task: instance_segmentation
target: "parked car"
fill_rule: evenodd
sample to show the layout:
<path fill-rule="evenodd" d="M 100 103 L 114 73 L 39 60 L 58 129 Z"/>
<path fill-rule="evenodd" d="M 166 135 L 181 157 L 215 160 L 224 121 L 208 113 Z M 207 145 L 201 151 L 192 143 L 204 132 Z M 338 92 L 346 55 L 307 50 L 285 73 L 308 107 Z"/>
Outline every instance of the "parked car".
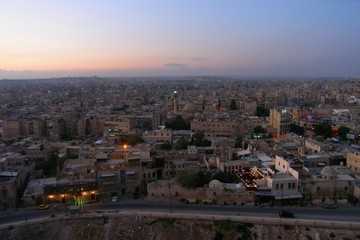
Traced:
<path fill-rule="evenodd" d="M 336 203 L 333 201 L 326 201 L 322 204 L 323 208 L 330 209 L 336 209 L 338 207 Z"/>
<path fill-rule="evenodd" d="M 35 209 L 40 210 L 44 210 L 49 208 L 49 206 L 45 204 L 41 204 L 35 207 L 37 208 Z"/>
<path fill-rule="evenodd" d="M 285 210 L 279 212 L 279 217 L 282 218 L 294 218 L 295 216 L 293 213 Z"/>
<path fill-rule="evenodd" d="M 117 202 L 118 200 L 118 196 L 113 196 L 112 198 L 112 202 Z"/>

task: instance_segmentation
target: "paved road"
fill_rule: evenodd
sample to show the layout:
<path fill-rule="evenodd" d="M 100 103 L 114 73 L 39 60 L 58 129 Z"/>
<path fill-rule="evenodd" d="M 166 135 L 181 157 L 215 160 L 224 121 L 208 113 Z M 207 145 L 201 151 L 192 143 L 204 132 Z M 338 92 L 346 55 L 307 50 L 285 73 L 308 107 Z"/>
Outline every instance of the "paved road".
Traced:
<path fill-rule="evenodd" d="M 356 222 L 360 222 L 360 207 L 346 206 L 339 207 L 338 209 L 325 209 L 317 207 L 270 207 L 266 206 L 262 207 L 258 206 L 209 205 L 172 203 L 166 202 L 155 202 L 140 200 L 121 200 L 116 203 L 102 203 L 90 204 L 85 206 L 85 211 L 88 212 L 122 211 L 127 212 L 132 211 L 136 212 L 143 211 L 149 212 L 178 213 L 206 214 L 211 215 L 244 216 L 262 217 L 279 218 L 278 213 L 281 210 L 288 210 L 294 213 L 297 219 L 322 220 Z M 64 206 L 59 206 L 57 210 L 52 209 L 44 210 L 36 210 L 33 208 L 18 209 L 17 211 L 10 211 L 0 212 L 0 226 L 9 225 L 13 223 L 25 222 L 26 217 L 30 221 L 46 218 L 51 218 L 52 213 L 56 216 L 64 216 L 66 212 Z"/>

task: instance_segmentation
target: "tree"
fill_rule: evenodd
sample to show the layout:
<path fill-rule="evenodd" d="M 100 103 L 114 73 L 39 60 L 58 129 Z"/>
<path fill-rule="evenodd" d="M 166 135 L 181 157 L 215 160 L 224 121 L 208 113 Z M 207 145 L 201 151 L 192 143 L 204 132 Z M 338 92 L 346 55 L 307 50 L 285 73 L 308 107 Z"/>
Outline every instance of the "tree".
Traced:
<path fill-rule="evenodd" d="M 190 130 L 190 122 L 184 119 L 179 115 L 178 115 L 174 118 L 170 119 L 166 122 L 165 123 L 166 128 L 174 130 Z"/>
<path fill-rule="evenodd" d="M 205 140 L 205 136 L 203 132 L 202 131 L 198 131 L 193 135 L 192 142 L 192 143 L 199 147 L 200 146 L 210 146 L 211 144 L 211 142 L 206 139 Z"/>
<path fill-rule="evenodd" d="M 187 147 L 189 143 L 187 139 L 183 136 L 181 137 L 177 140 L 175 145 L 175 149 L 180 150 L 187 149 Z"/>
<path fill-rule="evenodd" d="M 139 135 L 126 135 L 128 136 L 124 136 L 120 139 L 120 143 L 121 145 L 125 144 L 129 145 L 134 146 L 139 143 L 142 142 L 144 142 L 144 138 L 143 140 Z"/>
<path fill-rule="evenodd" d="M 41 167 L 43 169 L 44 175 L 48 177 L 55 176 L 56 176 L 57 172 L 58 163 L 59 158 L 58 156 L 58 152 L 57 150 L 53 150 L 50 155 L 48 160 L 47 161 L 43 161 Z"/>
<path fill-rule="evenodd" d="M 339 137 L 343 140 L 347 140 L 347 135 L 350 131 L 351 129 L 345 126 L 341 126 L 338 128 L 338 132 L 337 130 Z"/>
<path fill-rule="evenodd" d="M 171 150 L 172 148 L 172 144 L 168 141 L 165 142 L 160 145 L 160 149 L 163 150 Z"/>
<path fill-rule="evenodd" d="M 256 111 L 256 116 L 261 117 L 266 117 L 270 115 L 270 110 L 261 106 L 257 106 Z"/>
<path fill-rule="evenodd" d="M 229 106 L 229 109 L 232 110 L 236 110 L 237 108 L 236 103 L 234 99 L 231 99 Z"/>
<path fill-rule="evenodd" d="M 332 128 L 331 125 L 326 122 L 324 122 L 317 125 L 314 125 L 314 132 L 316 135 L 320 135 L 324 137 L 325 138 L 329 138 L 333 136 Z"/>
<path fill-rule="evenodd" d="M 304 128 L 305 127 L 302 127 L 292 123 L 291 125 L 290 123 L 290 132 L 292 132 L 300 136 L 303 136 L 305 131 Z"/>
<path fill-rule="evenodd" d="M 216 173 L 215 174 L 212 179 L 216 179 L 220 181 L 220 182 L 227 183 L 237 183 L 239 182 L 239 178 L 234 174 L 225 173 L 220 171 Z"/>
<path fill-rule="evenodd" d="M 266 133 L 267 132 L 266 129 L 259 125 L 259 126 L 254 127 L 254 133 Z"/>
<path fill-rule="evenodd" d="M 198 171 L 200 172 L 194 173 L 184 172 L 178 175 L 177 179 L 182 186 L 188 188 L 193 188 L 202 187 L 206 184 L 208 184 L 211 179 L 211 174 L 208 172 Z"/>
<path fill-rule="evenodd" d="M 235 140 L 235 146 L 233 147 L 237 148 L 241 148 L 243 145 L 243 137 L 239 135 L 238 135 Z"/>

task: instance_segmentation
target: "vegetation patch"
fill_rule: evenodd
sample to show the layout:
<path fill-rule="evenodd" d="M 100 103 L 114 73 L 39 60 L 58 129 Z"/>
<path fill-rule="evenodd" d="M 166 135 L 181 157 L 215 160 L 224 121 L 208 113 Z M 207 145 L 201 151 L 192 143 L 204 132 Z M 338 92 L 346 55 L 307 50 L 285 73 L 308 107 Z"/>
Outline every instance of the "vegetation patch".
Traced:
<path fill-rule="evenodd" d="M 158 223 L 162 226 L 165 227 L 169 227 L 173 225 L 176 221 L 176 219 L 172 218 L 161 218 L 157 219 L 148 223 L 148 225 L 152 225 L 153 224 Z"/>
<path fill-rule="evenodd" d="M 294 230 L 295 228 L 295 226 L 293 225 L 284 225 L 284 229 L 287 230 Z"/>
<path fill-rule="evenodd" d="M 216 227 L 217 227 L 222 230 L 228 231 L 234 228 L 234 225 L 232 221 L 228 220 L 216 220 L 214 223 Z"/>
<path fill-rule="evenodd" d="M 222 240 L 224 236 L 224 234 L 220 232 L 216 231 L 215 235 L 213 239 L 214 240 Z"/>

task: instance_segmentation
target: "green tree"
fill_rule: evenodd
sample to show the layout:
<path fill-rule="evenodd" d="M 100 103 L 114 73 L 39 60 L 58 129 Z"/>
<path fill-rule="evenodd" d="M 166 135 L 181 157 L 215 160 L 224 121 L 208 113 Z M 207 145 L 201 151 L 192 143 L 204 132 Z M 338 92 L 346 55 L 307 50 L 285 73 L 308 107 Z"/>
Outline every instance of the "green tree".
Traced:
<path fill-rule="evenodd" d="M 181 137 L 177 140 L 175 145 L 175 149 L 180 150 L 187 149 L 187 148 L 189 144 L 188 140 L 183 136 Z"/>
<path fill-rule="evenodd" d="M 199 147 L 204 146 L 210 146 L 211 144 L 211 142 L 206 139 L 205 140 L 205 136 L 203 132 L 202 131 L 198 131 L 193 135 L 192 142 L 192 143 Z"/>
<path fill-rule="evenodd" d="M 193 188 L 202 187 L 206 184 L 208 184 L 211 179 L 211 174 L 208 172 L 198 171 L 200 172 L 194 173 L 184 172 L 178 175 L 177 179 L 180 184 L 184 187 L 189 188 Z"/>
<path fill-rule="evenodd" d="M 261 117 L 266 117 L 270 115 L 270 110 L 261 106 L 257 106 L 256 111 L 256 116 Z"/>
<path fill-rule="evenodd" d="M 163 150 L 171 150 L 172 148 L 172 144 L 168 141 L 165 142 L 160 145 L 160 149 Z"/>
<path fill-rule="evenodd" d="M 254 129 L 254 133 L 266 133 L 267 132 L 266 129 L 261 126 L 255 126 Z"/>
<path fill-rule="evenodd" d="M 215 173 L 212 179 L 216 179 L 220 181 L 220 182 L 229 183 L 238 183 L 240 181 L 238 177 L 234 174 L 225 173 L 220 171 Z"/>
<path fill-rule="evenodd" d="M 290 132 L 292 132 L 298 135 L 303 136 L 305 131 L 304 132 L 304 127 L 302 127 L 292 123 L 291 125 L 290 123 Z"/>
<path fill-rule="evenodd" d="M 55 177 L 57 173 L 57 169 L 59 162 L 58 152 L 57 150 L 53 150 L 50 154 L 49 159 L 46 161 L 42 162 L 41 169 L 43 169 L 44 175 L 47 177 Z"/>
<path fill-rule="evenodd" d="M 349 133 L 351 129 L 345 126 L 340 126 L 338 129 L 338 133 L 339 137 L 343 140 L 347 140 L 347 137 L 346 137 L 348 133 Z"/>
<path fill-rule="evenodd" d="M 237 148 L 241 148 L 243 145 L 243 137 L 239 135 L 237 136 L 236 137 L 235 142 L 235 146 L 233 147 Z"/>
<path fill-rule="evenodd" d="M 121 145 L 129 145 L 133 146 L 137 144 L 137 143 L 144 142 L 144 141 L 139 135 L 136 134 L 132 135 L 125 135 L 120 138 L 119 142 L 115 142 L 118 143 Z"/>
<path fill-rule="evenodd" d="M 329 138 L 333 136 L 332 128 L 330 124 L 326 122 L 322 122 L 322 123 L 315 125 L 314 126 L 314 133 L 317 135 L 323 136 L 325 138 Z"/>
<path fill-rule="evenodd" d="M 232 110 L 236 110 L 237 109 L 236 102 L 234 99 L 231 99 L 229 106 L 229 109 Z"/>
<path fill-rule="evenodd" d="M 166 128 L 174 130 L 190 130 L 190 122 L 184 119 L 179 115 L 178 114 L 175 118 L 169 119 L 165 122 L 165 124 Z"/>

